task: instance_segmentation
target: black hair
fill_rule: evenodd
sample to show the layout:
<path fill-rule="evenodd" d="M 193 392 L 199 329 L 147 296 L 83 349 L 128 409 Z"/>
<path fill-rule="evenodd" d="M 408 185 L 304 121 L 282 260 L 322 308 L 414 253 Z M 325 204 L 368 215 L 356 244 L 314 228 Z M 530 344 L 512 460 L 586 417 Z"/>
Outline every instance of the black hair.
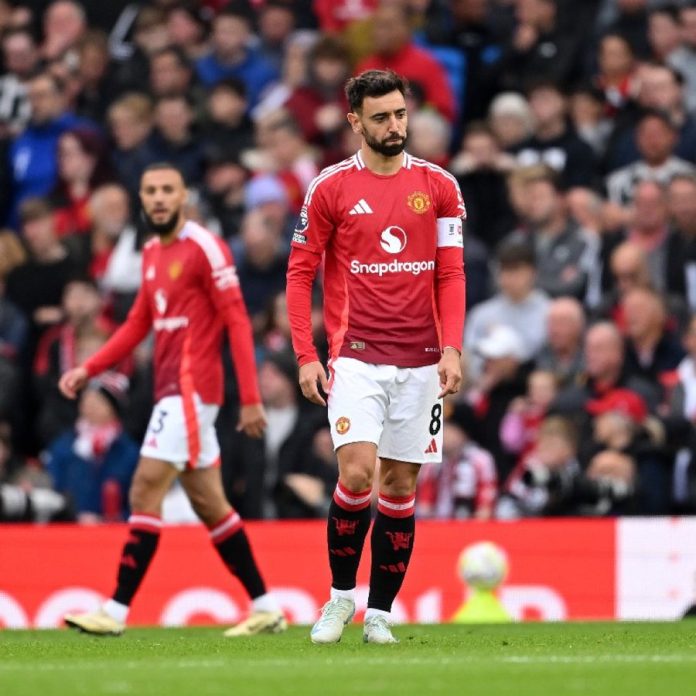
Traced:
<path fill-rule="evenodd" d="M 156 162 L 150 164 L 145 167 L 142 173 L 143 177 L 147 173 L 151 171 L 172 170 L 178 173 L 185 185 L 186 184 L 186 180 L 183 172 L 180 167 L 170 162 L 164 161 Z"/>
<path fill-rule="evenodd" d="M 368 70 L 355 77 L 350 78 L 346 83 L 345 92 L 351 111 L 356 112 L 360 110 L 366 97 L 380 97 L 397 90 L 405 97 L 408 91 L 408 81 L 391 70 Z"/>

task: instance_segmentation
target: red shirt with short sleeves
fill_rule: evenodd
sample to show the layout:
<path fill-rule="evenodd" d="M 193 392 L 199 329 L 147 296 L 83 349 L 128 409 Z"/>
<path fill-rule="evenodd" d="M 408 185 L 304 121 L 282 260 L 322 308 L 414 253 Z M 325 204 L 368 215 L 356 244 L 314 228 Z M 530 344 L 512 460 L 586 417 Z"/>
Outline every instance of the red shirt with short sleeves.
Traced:
<path fill-rule="evenodd" d="M 223 372 L 221 360 L 221 342 L 223 329 L 227 327 L 242 404 L 260 403 L 256 377 L 252 333 L 231 252 L 225 243 L 195 222 L 188 220 L 172 243 L 162 244 L 159 238 L 151 239 L 144 247 L 142 285 L 126 321 L 104 346 L 84 364 L 90 375 L 98 374 L 131 352 L 153 328 L 155 335 L 154 363 L 156 400 L 173 395 L 191 396 L 196 392 L 206 404 L 221 404 L 223 395 Z"/>
<path fill-rule="evenodd" d="M 331 358 L 344 355 L 370 363 L 412 367 L 438 363 L 443 345 L 461 349 L 464 315 L 464 284 L 462 219 L 466 210 L 455 177 L 437 166 L 404 153 L 402 168 L 394 175 L 382 176 L 367 169 L 359 152 L 352 157 L 324 170 L 310 185 L 293 239 L 288 272 L 287 299 L 294 346 L 300 365 L 318 359 L 311 336 L 310 299 L 312 281 L 323 256 L 324 260 L 324 316 Z"/>

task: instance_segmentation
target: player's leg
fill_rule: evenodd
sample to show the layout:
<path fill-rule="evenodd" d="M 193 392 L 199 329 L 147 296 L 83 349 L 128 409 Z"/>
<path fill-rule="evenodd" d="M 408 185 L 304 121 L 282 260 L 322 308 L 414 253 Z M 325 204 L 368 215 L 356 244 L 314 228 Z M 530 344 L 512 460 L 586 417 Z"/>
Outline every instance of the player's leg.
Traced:
<path fill-rule="evenodd" d="M 389 619 L 392 604 L 403 582 L 411 556 L 415 534 L 415 499 L 416 481 L 420 465 L 383 458 L 380 461 L 378 505 L 371 536 L 371 547 L 372 557 L 368 606 L 365 617 L 364 638 L 366 642 L 390 643 L 397 641 L 391 634 Z"/>
<path fill-rule="evenodd" d="M 98 611 L 81 614 L 68 614 L 63 618 L 68 625 L 88 633 L 118 635 L 124 630 L 130 604 L 141 584 L 158 546 L 161 526 L 161 508 L 163 499 L 177 475 L 176 469 L 168 462 L 141 456 L 132 482 L 129 497 L 132 513 L 129 519 L 128 537 L 122 551 L 117 576 L 116 588 L 111 598 Z"/>
<path fill-rule="evenodd" d="M 339 469 L 339 480 L 329 508 L 327 524 L 327 540 L 332 582 L 329 602 L 324 606 L 321 616 L 312 629 L 311 638 L 315 643 L 334 643 L 340 640 L 344 626 L 352 619 L 355 609 L 355 591 L 357 571 L 371 520 L 371 504 L 372 482 L 375 468 L 377 447 L 381 432 L 381 425 L 387 401 L 383 388 L 378 366 L 369 365 L 356 360 L 338 358 L 332 368 L 332 379 L 328 407 L 332 437 L 337 453 Z"/>
<path fill-rule="evenodd" d="M 267 590 L 254 556 L 240 516 L 230 505 L 225 497 L 222 485 L 219 466 L 189 470 L 183 473 L 180 479 L 194 510 L 209 530 L 211 541 L 226 567 L 237 577 L 252 601 L 252 612 L 247 619 L 226 632 L 225 636 L 232 637 L 252 635 L 260 633 L 278 633 L 286 629 L 287 622 L 274 597 Z"/>
<path fill-rule="evenodd" d="M 372 560 L 368 606 L 365 617 L 364 639 L 368 642 L 381 643 L 397 642 L 391 633 L 389 619 L 392 604 L 403 582 L 410 561 L 415 535 L 415 497 L 417 476 L 422 463 L 440 461 L 442 446 L 442 402 L 438 399 L 439 383 L 436 365 L 418 368 L 399 369 L 398 377 L 390 389 L 390 403 L 378 451 L 381 463 L 380 472 L 378 506 L 371 537 Z"/>

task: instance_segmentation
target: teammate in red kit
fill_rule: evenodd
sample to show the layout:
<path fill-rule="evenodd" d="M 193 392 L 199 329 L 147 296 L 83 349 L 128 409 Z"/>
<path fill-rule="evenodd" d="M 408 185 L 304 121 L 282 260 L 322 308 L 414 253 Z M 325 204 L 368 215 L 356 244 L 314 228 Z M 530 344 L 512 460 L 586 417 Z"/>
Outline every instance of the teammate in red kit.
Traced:
<path fill-rule="evenodd" d="M 465 310 L 462 222 L 465 207 L 455 179 L 443 169 L 406 153 L 407 121 L 404 80 L 391 71 L 368 71 L 347 81 L 348 119 L 354 132 L 362 135 L 362 147 L 354 156 L 322 171 L 309 187 L 292 244 L 287 283 L 287 304 L 303 394 L 314 403 L 326 404 L 319 388 L 328 395 L 328 416 L 339 463 L 339 479 L 328 516 L 328 548 L 332 580 L 331 595 L 310 635 L 314 643 L 338 643 L 344 627 L 353 617 L 356 574 L 371 519 L 371 490 L 377 456 L 381 459 L 378 508 L 371 536 L 372 560 L 369 595 L 363 635 L 365 642 L 396 643 L 388 621 L 392 603 L 401 586 L 413 548 L 416 479 L 421 464 L 442 458 L 442 397 L 458 391 L 461 380 L 460 356 Z M 313 345 L 310 313 L 312 282 L 323 259 L 324 314 L 330 352 L 328 377 Z"/>
<path fill-rule="evenodd" d="M 162 501 L 177 475 L 199 517 L 209 529 L 211 541 L 228 569 L 236 575 L 253 602 L 249 618 L 225 632 L 227 636 L 241 636 L 285 630 L 286 621 L 273 596 L 268 593 L 253 556 L 242 522 L 224 496 L 219 468 L 220 452 L 214 425 L 223 394 L 221 344 L 223 329 L 227 330 L 239 385 L 241 406 L 238 429 L 253 437 L 261 437 L 267 422 L 258 391 L 251 330 L 230 251 L 224 243 L 195 222 L 184 219 L 183 209 L 188 193 L 180 171 L 167 163 L 150 165 L 142 176 L 140 194 L 145 219 L 154 237 L 144 246 L 142 286 L 126 321 L 96 354 L 61 377 L 59 385 L 63 395 L 73 399 L 90 379 L 128 355 L 154 329 L 155 404 L 130 492 L 129 536 L 123 550 L 114 594 L 97 612 L 66 615 L 66 624 L 92 634 L 122 634 L 129 608 L 156 551 L 160 534 Z"/>

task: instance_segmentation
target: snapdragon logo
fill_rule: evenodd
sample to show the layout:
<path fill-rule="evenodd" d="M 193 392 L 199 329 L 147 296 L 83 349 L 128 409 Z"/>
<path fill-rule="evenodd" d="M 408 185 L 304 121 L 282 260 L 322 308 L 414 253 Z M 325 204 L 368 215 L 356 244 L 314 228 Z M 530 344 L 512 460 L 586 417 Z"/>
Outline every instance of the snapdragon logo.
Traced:
<path fill-rule="evenodd" d="M 383 250 L 392 254 L 397 254 L 401 252 L 405 249 L 407 242 L 407 236 L 405 231 L 401 228 L 397 226 L 390 226 L 381 232 L 380 244 Z"/>
<path fill-rule="evenodd" d="M 350 266 L 351 273 L 359 275 L 363 274 L 380 276 L 397 273 L 409 273 L 416 276 L 423 272 L 435 270 L 435 261 L 422 261 L 402 262 L 395 260 L 388 263 L 362 263 L 356 259 L 352 259 Z"/>

